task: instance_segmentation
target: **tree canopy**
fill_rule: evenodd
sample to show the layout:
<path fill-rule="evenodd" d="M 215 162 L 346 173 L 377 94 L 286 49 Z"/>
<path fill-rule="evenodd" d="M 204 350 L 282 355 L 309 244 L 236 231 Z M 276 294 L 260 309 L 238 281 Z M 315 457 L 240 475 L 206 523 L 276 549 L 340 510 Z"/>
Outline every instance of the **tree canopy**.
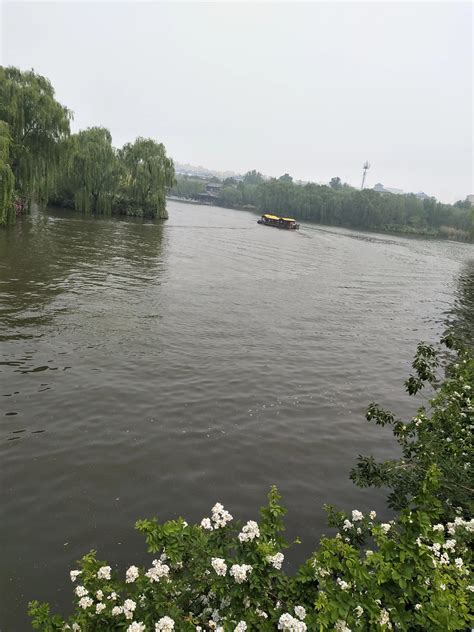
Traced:
<path fill-rule="evenodd" d="M 153 140 L 139 137 L 134 143 L 127 143 L 119 152 L 119 157 L 122 168 L 122 189 L 123 195 L 131 209 L 140 209 L 144 216 L 163 218 L 167 218 L 165 193 L 167 188 L 174 184 L 175 178 L 173 161 L 167 156 L 164 145 Z"/>
<path fill-rule="evenodd" d="M 63 148 L 62 140 L 69 135 L 72 113 L 55 99 L 55 92 L 49 80 L 33 71 L 22 71 L 13 67 L 0 67 L 0 120 L 7 124 L 10 136 L 9 157 L 9 165 L 15 179 L 15 188 L 18 194 L 30 203 L 34 199 L 41 202 L 45 202 L 53 186 Z"/>

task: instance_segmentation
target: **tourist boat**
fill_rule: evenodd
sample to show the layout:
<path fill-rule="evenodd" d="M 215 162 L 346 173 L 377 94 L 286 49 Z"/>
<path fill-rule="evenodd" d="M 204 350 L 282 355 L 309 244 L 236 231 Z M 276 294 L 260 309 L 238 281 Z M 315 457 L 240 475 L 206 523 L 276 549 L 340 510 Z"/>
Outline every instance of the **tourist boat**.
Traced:
<path fill-rule="evenodd" d="M 258 219 L 258 224 L 280 228 L 282 229 L 293 230 L 299 229 L 300 225 L 293 218 L 281 217 L 275 215 L 269 214 L 263 214 L 259 220 Z"/>

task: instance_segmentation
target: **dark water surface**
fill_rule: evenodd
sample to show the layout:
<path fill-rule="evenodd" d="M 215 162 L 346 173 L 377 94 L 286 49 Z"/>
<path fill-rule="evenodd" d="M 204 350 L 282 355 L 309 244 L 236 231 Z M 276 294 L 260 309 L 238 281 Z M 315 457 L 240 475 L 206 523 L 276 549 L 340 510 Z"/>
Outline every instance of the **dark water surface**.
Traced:
<path fill-rule="evenodd" d="M 417 405 L 406 397 L 402 387 L 418 340 L 436 341 L 454 302 L 458 280 L 474 258 L 472 245 L 367 234 L 303 224 L 299 234 L 258 226 L 254 214 L 170 202 L 170 220 L 163 224 L 130 220 L 83 218 L 75 214 L 51 210 L 21 219 L 15 227 L 0 232 L 0 304 L 1 596 L 0 627 L 3 632 L 30 630 L 24 615 L 27 601 L 35 597 L 64 607 L 71 600 L 68 571 L 85 551 L 96 547 L 101 558 L 117 564 L 142 563 L 147 557 L 141 537 L 132 530 L 135 519 L 156 515 L 164 520 L 182 514 L 190 521 L 202 519 L 215 501 L 222 501 L 236 517 L 251 519 L 272 483 L 279 485 L 289 510 L 288 533 L 304 539 L 293 559 L 300 560 L 313 548 L 324 529 L 323 502 L 331 502 L 347 509 L 383 509 L 383 494 L 354 488 L 347 475 L 359 452 L 388 458 L 395 450 L 388 431 L 371 429 L 362 416 L 372 398 L 406 415 Z"/>

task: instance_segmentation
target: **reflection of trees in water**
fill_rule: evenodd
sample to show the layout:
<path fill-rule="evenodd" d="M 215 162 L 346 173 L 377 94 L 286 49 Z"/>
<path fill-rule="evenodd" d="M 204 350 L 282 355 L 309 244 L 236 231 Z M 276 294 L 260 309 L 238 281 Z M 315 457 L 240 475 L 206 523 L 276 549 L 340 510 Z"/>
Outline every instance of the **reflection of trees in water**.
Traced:
<path fill-rule="evenodd" d="M 446 322 L 447 326 L 447 331 L 453 334 L 462 340 L 464 344 L 474 350 L 474 260 L 470 260 L 463 268 L 458 278 L 456 290 L 456 299 L 453 307 L 448 314 Z"/>
<path fill-rule="evenodd" d="M 55 310 L 49 308 L 56 298 L 68 291 L 81 292 L 81 280 L 85 281 L 87 291 L 100 290 L 107 282 L 107 275 L 117 273 L 124 277 L 119 282 L 126 284 L 129 277 L 131 286 L 144 286 L 152 280 L 156 282 L 163 270 L 163 238 L 164 226 L 160 223 L 145 222 L 139 219 L 98 219 L 93 217 L 85 218 L 71 212 L 51 210 L 45 213 L 23 218 L 13 227 L 0 231 L 0 250 L 1 254 L 0 273 L 0 339 L 28 338 L 37 336 L 39 332 L 34 330 L 34 326 L 50 324 L 55 316 Z"/>

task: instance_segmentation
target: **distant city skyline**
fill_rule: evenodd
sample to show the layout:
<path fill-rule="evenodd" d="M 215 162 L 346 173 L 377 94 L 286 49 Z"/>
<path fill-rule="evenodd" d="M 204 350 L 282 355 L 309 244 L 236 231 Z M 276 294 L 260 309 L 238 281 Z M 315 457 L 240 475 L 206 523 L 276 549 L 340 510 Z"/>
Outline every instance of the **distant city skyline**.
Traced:
<path fill-rule="evenodd" d="M 288 172 L 297 180 L 328 182 L 334 175 L 356 187 L 361 186 L 363 162 L 371 162 L 367 187 L 379 182 L 408 191 L 425 191 L 442 201 L 453 202 L 473 193 L 472 90 L 472 5 L 468 2 L 336 2 L 292 3 L 70 2 L 40 2 L 8 1 L 0 5 L 1 63 L 35 71 L 50 78 L 59 100 L 74 111 L 73 131 L 98 124 L 110 129 L 116 147 L 143 135 L 163 142 L 175 162 L 206 165 L 215 170 L 243 172 L 253 169 L 275 176 Z"/>

